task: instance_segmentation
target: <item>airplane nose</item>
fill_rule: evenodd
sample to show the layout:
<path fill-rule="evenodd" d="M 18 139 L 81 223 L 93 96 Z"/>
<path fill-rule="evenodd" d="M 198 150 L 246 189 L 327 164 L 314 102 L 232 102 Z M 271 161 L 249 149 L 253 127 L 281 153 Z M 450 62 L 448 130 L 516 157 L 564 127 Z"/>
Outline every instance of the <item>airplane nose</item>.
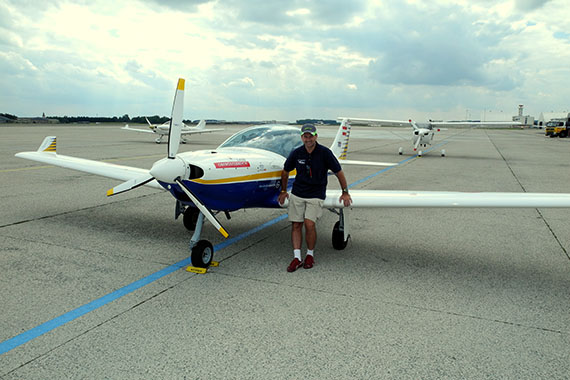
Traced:
<path fill-rule="evenodd" d="M 184 161 L 178 157 L 172 158 L 165 158 L 158 161 L 151 167 L 150 173 L 153 177 L 160 181 L 168 183 L 173 183 L 176 178 L 186 178 L 187 171 L 186 166 Z"/>

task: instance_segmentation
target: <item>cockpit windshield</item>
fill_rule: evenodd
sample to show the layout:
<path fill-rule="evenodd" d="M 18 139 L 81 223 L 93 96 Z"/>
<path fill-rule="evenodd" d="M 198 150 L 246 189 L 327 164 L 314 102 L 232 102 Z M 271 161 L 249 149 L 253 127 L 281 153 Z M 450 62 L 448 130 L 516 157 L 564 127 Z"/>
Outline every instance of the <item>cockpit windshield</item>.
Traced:
<path fill-rule="evenodd" d="M 266 150 L 276 153 L 286 158 L 292 150 L 301 145 L 300 130 L 296 127 L 281 125 L 264 125 L 251 127 L 239 132 L 232 136 L 217 148 L 238 147 L 254 148 Z"/>

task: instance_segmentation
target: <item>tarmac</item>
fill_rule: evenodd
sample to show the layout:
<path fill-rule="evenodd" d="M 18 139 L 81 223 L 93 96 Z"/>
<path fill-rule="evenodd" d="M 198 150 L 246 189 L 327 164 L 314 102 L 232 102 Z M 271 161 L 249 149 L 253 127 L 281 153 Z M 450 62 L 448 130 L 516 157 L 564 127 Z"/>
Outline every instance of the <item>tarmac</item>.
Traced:
<path fill-rule="evenodd" d="M 174 216 L 174 199 L 166 192 L 142 187 L 110 198 L 105 193 L 118 181 L 16 158 L 15 152 L 35 150 L 46 135 L 57 135 L 58 153 L 145 168 L 166 155 L 166 143 L 154 144 L 154 136 L 123 131 L 120 125 L 0 125 L 0 182 L 2 206 L 0 213 L 0 379 L 129 379 L 167 378 L 172 379 L 443 379 L 569 379 L 570 369 L 570 212 L 565 209 L 355 209 L 350 212 L 351 239 L 343 252 L 332 249 L 331 230 L 338 216 L 326 210 L 320 222 L 314 269 L 285 272 L 292 255 L 286 210 L 249 209 L 233 212 L 229 221 L 221 213 L 218 217 L 231 236 L 227 242 L 207 223 L 201 236 L 213 242 L 219 267 L 211 267 L 206 274 L 187 273 L 190 234 Z M 412 154 L 409 129 L 353 127 L 348 159 L 401 163 L 392 168 L 344 167 L 348 182 L 356 189 L 541 192 L 570 192 L 570 139 L 546 139 L 540 129 L 448 129 L 435 135 L 434 148 L 419 158 Z M 227 126 L 227 130 L 193 137 L 180 151 L 214 148 L 241 127 Z M 319 127 L 319 142 L 330 145 L 336 127 Z M 329 188 L 339 188 L 336 179 L 331 176 Z M 399 145 L 404 148 L 404 156 L 397 155 Z"/>

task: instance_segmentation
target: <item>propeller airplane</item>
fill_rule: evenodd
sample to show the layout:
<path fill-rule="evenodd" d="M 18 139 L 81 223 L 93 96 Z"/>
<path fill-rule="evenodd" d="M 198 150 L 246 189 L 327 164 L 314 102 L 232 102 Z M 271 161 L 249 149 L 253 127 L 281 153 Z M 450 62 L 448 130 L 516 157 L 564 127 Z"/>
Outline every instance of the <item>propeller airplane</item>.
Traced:
<path fill-rule="evenodd" d="M 291 150 L 301 145 L 300 131 L 298 127 L 282 125 L 263 125 L 247 128 L 238 132 L 214 149 L 177 153 L 181 136 L 185 80 L 179 79 L 175 94 L 166 157 L 154 163 L 150 170 L 61 155 L 56 152 L 56 136 L 47 136 L 37 151 L 16 153 L 18 157 L 119 180 L 124 182 L 108 190 L 107 195 L 113 196 L 144 185 L 170 192 L 176 201 L 175 210 L 175 219 L 183 215 L 183 225 L 193 233 L 190 243 L 192 266 L 207 268 L 211 263 L 214 254 L 212 242 L 200 239 L 205 218 L 225 237 L 230 236 L 214 214 L 222 211 L 229 218 L 230 212 L 245 208 L 283 208 L 288 204 L 280 205 L 277 199 L 280 192 L 281 169 Z M 570 207 L 570 194 L 524 193 L 480 193 L 433 191 L 415 191 L 351 190 L 352 204 L 347 210 L 339 199 L 342 194 L 340 190 L 326 190 L 326 198 L 323 206 L 339 215 L 332 232 L 332 244 L 335 249 L 345 249 L 350 235 L 347 211 L 353 208 L 402 207 L 523 207 L 527 208 L 550 207 Z M 365 165 L 388 166 L 397 164 L 347 160 L 346 156 L 351 128 L 347 119 L 341 122 L 331 148 L 341 165 Z M 292 186 L 296 172 L 292 171 L 288 184 L 288 191 Z"/>
<path fill-rule="evenodd" d="M 428 120 L 428 122 L 422 123 L 413 121 L 412 119 L 406 121 L 375 119 L 355 118 L 340 117 L 337 119 L 346 119 L 350 121 L 366 122 L 379 125 L 400 127 L 405 126 L 412 126 L 412 140 L 413 150 L 420 158 L 423 154 L 422 147 L 425 148 L 432 143 L 435 133 L 445 129 L 444 127 L 475 127 L 484 125 L 487 126 L 508 126 L 521 125 L 521 122 L 469 122 L 437 121 Z M 398 154 L 403 155 L 403 147 L 399 147 Z M 445 157 L 445 149 L 441 149 L 441 156 Z"/>
<path fill-rule="evenodd" d="M 161 143 L 163 137 L 169 134 L 171 120 L 159 125 L 150 123 L 150 121 L 145 117 L 146 120 L 149 125 L 149 129 L 143 129 L 131 128 L 128 124 L 120 129 L 131 131 L 143 133 L 152 133 L 160 135 L 154 140 L 157 144 Z M 224 129 L 206 129 L 205 127 L 206 123 L 205 120 L 201 120 L 196 127 L 191 127 L 185 124 L 184 123 L 181 132 L 181 143 L 186 144 L 187 142 L 184 136 L 192 134 L 198 134 L 219 131 Z"/>

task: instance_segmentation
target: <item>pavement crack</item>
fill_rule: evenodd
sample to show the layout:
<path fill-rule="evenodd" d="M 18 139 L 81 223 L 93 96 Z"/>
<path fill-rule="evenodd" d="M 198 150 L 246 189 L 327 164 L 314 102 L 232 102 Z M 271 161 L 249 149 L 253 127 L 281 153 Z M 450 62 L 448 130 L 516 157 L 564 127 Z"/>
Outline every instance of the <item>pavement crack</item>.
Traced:
<path fill-rule="evenodd" d="M 505 157 L 495 143 L 490 137 L 486 130 L 485 132 L 486 136 L 494 147 L 505 163 L 507 167 L 518 184 L 525 194 L 527 191 L 524 186 Z M 570 260 L 570 254 L 556 234 L 541 212 L 538 208 L 535 209 L 538 214 L 540 218 L 548 229 L 555 240 L 568 260 Z"/>

